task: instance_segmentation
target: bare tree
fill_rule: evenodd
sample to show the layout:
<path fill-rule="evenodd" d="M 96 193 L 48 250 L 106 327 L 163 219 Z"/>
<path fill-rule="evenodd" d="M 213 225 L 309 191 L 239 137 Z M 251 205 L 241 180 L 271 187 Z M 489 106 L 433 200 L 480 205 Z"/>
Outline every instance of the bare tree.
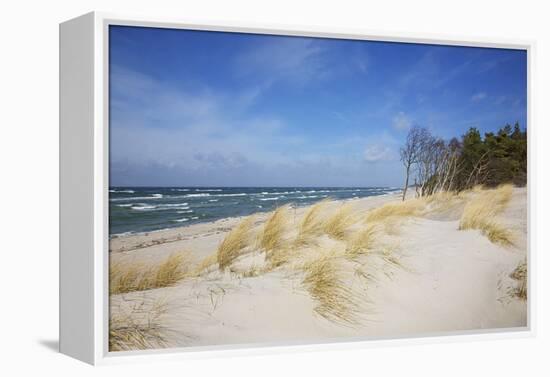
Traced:
<path fill-rule="evenodd" d="M 448 165 L 449 155 L 446 144 L 443 139 L 438 139 L 427 132 L 423 135 L 420 145 L 417 174 L 420 182 L 421 182 L 421 196 L 425 196 L 433 194 L 438 188 L 439 182 L 444 175 Z"/>
<path fill-rule="evenodd" d="M 415 126 L 410 129 L 406 139 L 405 145 L 400 149 L 400 158 L 405 168 L 405 172 L 406 174 L 402 200 L 404 201 L 405 199 L 409 183 L 409 180 L 412 166 L 418 162 L 420 148 L 423 135 L 426 131 L 425 129 L 421 128 Z"/>

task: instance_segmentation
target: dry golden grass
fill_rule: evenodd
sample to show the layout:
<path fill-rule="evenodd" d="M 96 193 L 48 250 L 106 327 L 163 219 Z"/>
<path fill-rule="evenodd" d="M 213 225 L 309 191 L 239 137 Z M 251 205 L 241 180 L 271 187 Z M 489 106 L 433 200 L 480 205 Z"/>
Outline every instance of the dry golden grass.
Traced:
<path fill-rule="evenodd" d="M 164 348 L 168 346 L 166 336 L 168 331 L 161 323 L 161 318 L 166 312 L 166 305 L 157 303 L 146 310 L 135 308 L 130 313 L 123 313 L 111 314 L 109 322 L 109 351 L 115 352 L 119 351 L 142 350 L 147 349 Z"/>
<path fill-rule="evenodd" d="M 324 224 L 323 231 L 332 238 L 338 240 L 342 240 L 344 239 L 349 228 L 355 221 L 352 211 L 353 209 L 350 203 L 346 203 L 336 210 L 336 212 L 329 217 Z"/>
<path fill-rule="evenodd" d="M 513 233 L 502 225 L 496 220 L 496 216 L 503 211 L 513 195 L 513 187 L 510 185 L 503 185 L 493 190 L 485 190 L 478 192 L 476 196 L 467 203 L 464 209 L 459 225 L 459 230 L 477 229 L 487 236 L 491 242 L 506 245 L 513 245 Z"/>
<path fill-rule="evenodd" d="M 486 221 L 481 224 L 479 228 L 482 232 L 491 242 L 499 244 L 506 246 L 510 246 L 514 244 L 514 236 L 513 232 L 501 224 L 495 221 Z"/>
<path fill-rule="evenodd" d="M 276 268 L 288 263 L 297 256 L 297 250 L 293 248 L 289 247 L 280 247 L 271 250 L 270 252 L 266 254 L 266 260 L 268 264 L 266 271 L 270 271 Z"/>
<path fill-rule="evenodd" d="M 358 304 L 353 292 L 340 277 L 341 270 L 338 264 L 338 258 L 333 255 L 326 254 L 304 265 L 305 276 L 303 282 L 304 285 L 310 294 L 319 304 L 314 310 L 318 314 L 328 320 L 349 325 L 353 325 L 357 323 L 357 318 Z"/>
<path fill-rule="evenodd" d="M 304 215 L 298 227 L 298 234 L 293 244 L 298 247 L 312 244 L 316 244 L 316 237 L 322 233 L 323 229 L 323 221 L 321 217 L 322 212 L 326 207 L 329 201 L 327 198 L 310 207 L 308 211 Z"/>
<path fill-rule="evenodd" d="M 394 244 L 392 245 L 385 245 L 382 250 L 381 255 L 383 260 L 390 265 L 394 267 L 398 267 L 404 269 L 405 269 L 400 260 L 396 257 L 395 252 L 399 247 L 398 245 Z"/>
<path fill-rule="evenodd" d="M 528 273 L 526 260 L 518 264 L 518 265 L 510 275 L 510 277 L 518 282 L 517 287 L 513 290 L 513 295 L 521 299 L 526 300 L 527 298 L 527 279 Z"/>
<path fill-rule="evenodd" d="M 169 257 L 162 263 L 158 266 L 152 285 L 155 288 L 171 286 L 177 283 L 181 279 L 185 277 L 188 269 L 183 267 L 183 263 L 184 259 L 183 254 L 174 254 Z"/>
<path fill-rule="evenodd" d="M 262 269 L 255 265 L 252 265 L 250 268 L 243 272 L 242 273 L 242 277 L 246 278 L 259 276 L 262 271 Z"/>
<path fill-rule="evenodd" d="M 219 246 L 217 251 L 216 258 L 220 269 L 224 269 L 230 265 L 242 252 L 245 247 L 249 244 L 253 222 L 253 216 L 244 219 L 227 235 Z"/>
<path fill-rule="evenodd" d="M 284 242 L 284 235 L 288 220 L 288 214 L 289 206 L 285 205 L 276 209 L 266 222 L 259 239 L 259 246 L 268 252 L 282 247 Z"/>
<path fill-rule="evenodd" d="M 109 290 L 110 294 L 115 294 L 124 293 L 132 291 L 136 291 L 139 284 L 140 277 L 143 272 L 143 265 L 134 262 L 126 264 L 118 263 L 111 263 L 109 269 Z"/>
<path fill-rule="evenodd" d="M 196 266 L 192 275 L 196 277 L 201 275 L 204 272 L 209 270 L 210 268 L 218 263 L 217 257 L 217 253 L 215 253 L 208 256 L 201 260 L 201 262 Z"/>
<path fill-rule="evenodd" d="M 426 203 L 430 204 L 434 203 L 441 204 L 447 202 L 453 201 L 456 197 L 457 199 L 457 194 L 454 193 L 449 191 L 440 191 L 432 195 L 422 198 L 423 199 L 424 199 Z"/>
<path fill-rule="evenodd" d="M 348 259 L 352 259 L 353 260 L 364 254 L 368 253 L 371 248 L 372 248 L 375 241 L 376 234 L 376 230 L 374 226 L 369 226 L 357 232 L 351 237 L 349 239 L 346 246 L 345 255 Z"/>
<path fill-rule="evenodd" d="M 471 190 L 472 192 L 479 193 L 484 191 L 485 189 L 485 187 L 483 185 L 479 184 L 477 185 L 475 185 Z"/>
<path fill-rule="evenodd" d="M 110 265 L 109 272 L 109 290 L 110 294 L 116 294 L 160 288 L 174 285 L 180 280 L 187 276 L 189 263 L 186 254 L 180 253 L 176 254 L 172 254 L 161 263 L 154 266 L 146 266 L 141 263 L 132 262 L 128 263 L 116 263 Z"/>
<path fill-rule="evenodd" d="M 389 218 L 394 217 L 401 217 L 420 216 L 425 206 L 425 202 L 421 199 L 411 199 L 403 202 L 393 203 L 389 203 L 384 205 L 369 212 L 366 219 L 368 223 L 382 222 Z"/>

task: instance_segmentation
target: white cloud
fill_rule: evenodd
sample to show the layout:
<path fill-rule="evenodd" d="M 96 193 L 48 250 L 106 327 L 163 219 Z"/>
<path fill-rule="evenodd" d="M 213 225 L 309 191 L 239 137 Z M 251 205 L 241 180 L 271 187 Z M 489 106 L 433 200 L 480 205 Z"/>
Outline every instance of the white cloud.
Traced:
<path fill-rule="evenodd" d="M 323 49 L 312 39 L 296 37 L 288 37 L 284 38 L 276 37 L 278 39 L 268 40 L 259 48 L 247 52 L 237 57 L 236 62 L 236 70 L 238 74 L 242 76 L 259 75 L 269 77 L 269 80 L 262 86 L 269 87 L 274 81 L 281 80 L 285 80 L 297 84 L 302 85 L 311 80 L 321 77 L 325 74 L 325 68 L 321 56 Z"/>
<path fill-rule="evenodd" d="M 484 92 L 480 92 L 475 94 L 471 97 L 471 101 L 476 102 L 478 102 L 486 98 L 487 96 L 488 95 Z"/>
<path fill-rule="evenodd" d="M 388 135 L 371 135 L 371 140 L 350 138 L 350 144 L 327 147 L 304 135 L 294 133 L 291 125 L 278 115 L 253 112 L 249 108 L 261 94 L 256 86 L 248 87 L 237 93 L 214 91 L 207 87 L 193 88 L 178 86 L 127 70 L 116 69 L 112 77 L 111 146 L 110 163 L 112 183 L 122 185 L 310 185 L 362 185 L 393 184 L 391 169 L 399 169 L 400 165 L 370 164 L 374 161 L 394 160 L 391 147 L 395 146 Z"/>
<path fill-rule="evenodd" d="M 393 155 L 392 151 L 388 146 L 377 144 L 371 144 L 366 146 L 364 153 L 364 157 L 365 161 L 370 162 L 384 161 L 388 161 L 393 159 Z"/>
<path fill-rule="evenodd" d="M 412 122 L 408 116 L 403 112 L 400 112 L 394 116 L 392 120 L 392 125 L 395 129 L 400 130 L 407 130 L 411 127 L 412 123 Z"/>

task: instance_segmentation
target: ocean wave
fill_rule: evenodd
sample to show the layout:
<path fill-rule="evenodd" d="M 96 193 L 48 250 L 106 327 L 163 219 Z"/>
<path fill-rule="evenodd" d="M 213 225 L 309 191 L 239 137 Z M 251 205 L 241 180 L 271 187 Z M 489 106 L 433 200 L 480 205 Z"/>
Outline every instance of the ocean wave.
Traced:
<path fill-rule="evenodd" d="M 156 208 L 156 206 L 132 206 L 131 209 L 141 211 L 151 210 Z"/>
<path fill-rule="evenodd" d="M 219 200 L 217 199 L 210 199 L 207 201 L 212 202 L 216 202 Z"/>
<path fill-rule="evenodd" d="M 220 192 L 224 190 L 222 189 L 195 189 L 195 191 L 200 192 Z"/>
<path fill-rule="evenodd" d="M 183 210 L 181 211 L 177 211 L 178 214 L 191 213 L 195 212 L 192 210 Z"/>
<path fill-rule="evenodd" d="M 299 191 L 290 191 L 278 192 L 280 191 L 272 192 L 262 192 L 262 194 L 266 195 L 285 195 L 298 194 L 303 192 L 301 191 L 297 190 Z"/>
<path fill-rule="evenodd" d="M 109 192 L 112 193 L 128 193 L 132 194 L 136 192 L 133 190 L 118 190 L 110 189 Z"/>
<path fill-rule="evenodd" d="M 115 198 L 111 198 L 108 200 L 116 202 L 117 201 L 124 201 L 143 200 L 160 199 L 162 198 L 162 194 L 153 194 L 153 196 L 143 197 L 133 197 Z"/>
<path fill-rule="evenodd" d="M 274 198 L 261 198 L 258 200 L 263 201 L 271 201 L 278 200 L 281 198 L 277 197 L 272 197 Z"/>
<path fill-rule="evenodd" d="M 157 206 L 159 207 L 182 207 L 188 206 L 188 203 L 173 203 L 171 204 L 161 204 Z"/>
<path fill-rule="evenodd" d="M 189 218 L 184 218 L 173 220 L 171 221 L 178 222 L 186 222 L 190 220 L 195 220 L 199 218 L 197 217 L 193 217 Z"/>
<path fill-rule="evenodd" d="M 189 206 L 188 208 L 188 203 L 182 203 L 180 204 L 168 204 L 152 205 L 142 204 L 136 205 L 132 205 L 131 209 L 141 211 L 151 211 L 176 210 L 187 210 L 191 208 Z"/>
<path fill-rule="evenodd" d="M 323 197 L 328 197 L 328 195 L 313 195 L 305 196 L 307 195 L 303 195 L 298 197 L 292 198 L 295 199 L 307 199 Z"/>
<path fill-rule="evenodd" d="M 297 190 L 295 191 L 286 191 L 266 192 L 261 192 L 261 194 L 278 195 L 290 195 L 308 193 L 320 193 L 337 192 L 341 190 L 313 190 L 305 191 L 301 190 Z"/>
<path fill-rule="evenodd" d="M 199 194 L 188 194 L 183 197 L 189 198 L 198 197 L 206 197 L 211 195 L 208 193 L 201 193 Z"/>

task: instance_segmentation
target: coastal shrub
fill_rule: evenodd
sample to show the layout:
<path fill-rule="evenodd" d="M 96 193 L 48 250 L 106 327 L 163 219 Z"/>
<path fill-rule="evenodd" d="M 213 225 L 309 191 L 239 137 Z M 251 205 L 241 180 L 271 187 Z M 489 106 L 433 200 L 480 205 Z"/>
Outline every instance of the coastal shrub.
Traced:
<path fill-rule="evenodd" d="M 415 126 L 410 128 L 404 145 L 400 150 L 400 157 L 405 169 L 405 183 L 403 201 L 408 187 L 411 172 L 416 172 L 415 183 L 417 193 L 424 197 L 439 191 L 465 191 L 477 185 L 495 187 L 504 183 L 512 183 L 519 186 L 524 186 L 527 182 L 527 130 L 522 130 L 518 122 L 513 127 L 508 124 L 494 132 L 487 132 L 483 135 L 477 128 L 472 127 L 460 138 L 454 137 L 447 141 L 434 135 L 426 128 Z"/>
<path fill-rule="evenodd" d="M 189 262 L 188 262 L 186 254 L 180 253 L 171 255 L 159 264 L 152 266 L 148 266 L 141 263 L 134 262 L 126 263 L 114 263 L 110 265 L 109 272 L 109 290 L 110 294 L 116 294 L 160 288 L 174 285 L 179 281 L 187 276 Z"/>
<path fill-rule="evenodd" d="M 241 221 L 223 240 L 219 246 L 217 251 L 216 258 L 220 269 L 224 269 L 230 265 L 242 252 L 245 247 L 250 243 L 250 235 L 254 218 L 250 216 Z"/>

